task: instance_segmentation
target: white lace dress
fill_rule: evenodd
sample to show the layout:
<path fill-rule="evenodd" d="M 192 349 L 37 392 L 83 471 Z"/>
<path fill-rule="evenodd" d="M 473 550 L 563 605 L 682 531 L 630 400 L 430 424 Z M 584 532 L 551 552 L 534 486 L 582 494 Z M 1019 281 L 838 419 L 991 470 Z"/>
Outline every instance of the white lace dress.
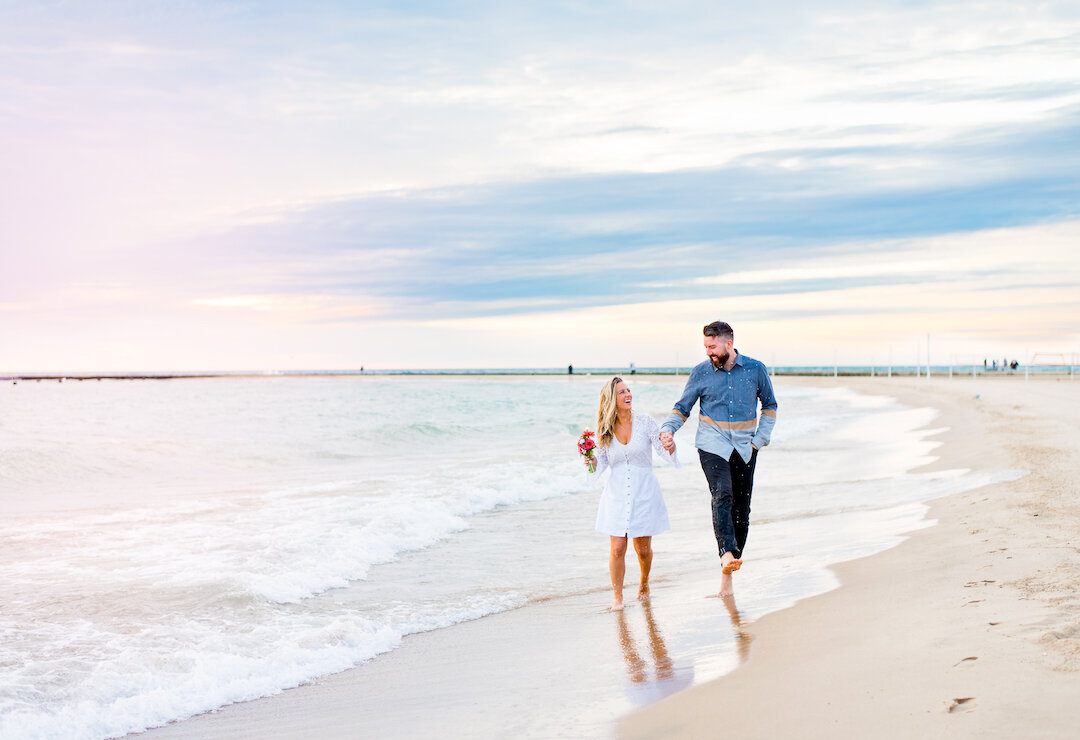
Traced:
<path fill-rule="evenodd" d="M 594 478 L 610 468 L 610 473 L 601 495 L 596 522 L 597 531 L 613 536 L 643 537 L 659 534 L 670 529 L 669 519 L 659 483 L 654 474 L 652 455 L 654 450 L 663 459 L 678 467 L 677 454 L 667 454 L 659 440 L 659 426 L 653 418 L 644 414 L 633 414 L 631 436 L 628 444 L 623 445 L 614 437 L 607 448 L 598 446 L 596 450 L 597 466 Z"/>

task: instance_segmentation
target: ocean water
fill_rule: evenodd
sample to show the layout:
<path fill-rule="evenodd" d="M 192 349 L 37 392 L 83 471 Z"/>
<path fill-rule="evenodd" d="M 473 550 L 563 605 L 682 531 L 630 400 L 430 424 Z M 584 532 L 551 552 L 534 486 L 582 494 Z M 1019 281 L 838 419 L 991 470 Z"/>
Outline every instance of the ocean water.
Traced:
<path fill-rule="evenodd" d="M 239 701 L 269 695 L 374 658 L 399 646 L 403 637 L 560 596 L 606 592 L 606 539 L 592 530 L 598 490 L 586 481 L 574 444 L 581 429 L 592 424 L 600 377 L 376 377 L 354 376 L 18 383 L 0 389 L 0 738 L 107 738 L 137 731 Z M 922 526 L 926 500 L 1021 475 L 1019 471 L 911 473 L 933 458 L 933 410 L 901 407 L 890 398 L 786 385 L 776 381 L 781 407 L 773 444 L 759 458 L 751 539 L 763 594 L 743 607 L 751 618 L 821 590 L 828 576 L 810 580 L 788 565 L 808 553 L 820 567 L 895 545 L 906 531 Z M 674 525 L 662 544 L 664 580 L 716 564 L 706 495 L 689 424 L 677 436 L 683 467 L 658 470 Z M 631 378 L 635 409 L 662 419 L 678 396 L 682 378 Z M 719 665 L 698 670 L 704 678 L 731 667 Z"/>

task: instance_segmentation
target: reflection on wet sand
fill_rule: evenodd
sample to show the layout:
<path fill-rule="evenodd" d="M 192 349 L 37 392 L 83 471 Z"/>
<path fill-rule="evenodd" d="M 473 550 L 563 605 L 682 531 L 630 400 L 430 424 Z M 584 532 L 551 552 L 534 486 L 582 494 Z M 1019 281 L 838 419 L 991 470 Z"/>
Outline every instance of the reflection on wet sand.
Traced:
<path fill-rule="evenodd" d="M 727 611 L 734 630 L 735 644 L 739 664 L 744 663 L 749 656 L 749 649 L 753 636 L 745 629 L 746 625 L 736 605 L 734 595 L 728 594 L 720 597 Z"/>
<path fill-rule="evenodd" d="M 640 601 L 640 609 L 629 609 L 616 613 L 618 643 L 629 680 L 627 689 L 634 704 L 643 704 L 658 700 L 689 686 L 693 681 L 695 670 L 694 651 L 680 657 L 677 664 L 669 650 L 649 599 Z M 721 614 L 701 615 L 710 621 L 715 620 L 718 633 L 714 639 L 718 641 L 714 648 L 702 647 L 706 652 L 728 652 L 727 642 L 732 639 L 738 666 L 748 659 L 753 636 L 747 629 L 747 624 L 737 606 L 733 595 L 718 597 L 725 608 L 732 631 L 728 631 Z M 642 642 L 643 635 L 648 639 Z"/>
<path fill-rule="evenodd" d="M 645 627 L 648 638 L 648 653 L 650 660 L 643 658 L 630 624 L 631 617 L 624 611 L 618 613 L 618 640 L 630 681 L 635 688 L 631 692 L 636 700 L 645 703 L 673 693 L 689 685 L 693 676 L 693 666 L 676 667 L 669 653 L 661 631 L 655 619 L 650 601 L 647 597 L 641 603 Z M 650 680 L 650 663 L 654 680 Z"/>
<path fill-rule="evenodd" d="M 644 660 L 640 655 L 633 637 L 630 632 L 625 611 L 618 611 L 619 643 L 631 682 L 640 683 L 647 681 L 646 664 Z"/>

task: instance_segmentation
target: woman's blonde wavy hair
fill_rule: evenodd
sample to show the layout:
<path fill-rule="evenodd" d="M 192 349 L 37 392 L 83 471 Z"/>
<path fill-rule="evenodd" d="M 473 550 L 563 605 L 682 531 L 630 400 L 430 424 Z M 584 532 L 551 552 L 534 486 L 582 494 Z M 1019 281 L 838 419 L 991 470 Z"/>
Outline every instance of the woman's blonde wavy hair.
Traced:
<path fill-rule="evenodd" d="M 614 428 L 616 420 L 616 395 L 615 390 L 618 384 L 623 381 L 621 377 L 615 376 L 601 388 L 596 424 L 598 445 L 602 447 L 608 447 L 614 435 Z"/>

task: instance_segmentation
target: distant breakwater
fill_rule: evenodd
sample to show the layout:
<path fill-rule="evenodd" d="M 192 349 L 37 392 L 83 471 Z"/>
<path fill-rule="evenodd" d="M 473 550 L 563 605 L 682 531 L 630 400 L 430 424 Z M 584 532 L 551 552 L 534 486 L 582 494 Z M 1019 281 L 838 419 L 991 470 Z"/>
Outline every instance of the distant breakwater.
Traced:
<path fill-rule="evenodd" d="M 632 371 L 625 368 L 603 367 L 594 368 L 582 367 L 570 372 L 565 368 L 420 369 L 324 370 L 264 371 L 202 371 L 95 373 L 0 373 L 0 382 L 75 382 L 113 380 L 129 381 L 140 380 L 181 380 L 227 378 L 339 377 L 390 376 L 593 376 L 602 375 L 643 376 L 685 376 L 691 368 L 673 367 L 637 368 Z M 768 368 L 772 376 L 864 377 L 927 376 L 927 368 L 910 366 L 883 367 L 867 366 L 781 366 Z M 1013 370 L 987 369 L 980 366 L 930 366 L 930 377 L 999 377 L 1036 375 L 1041 376 L 1075 376 L 1075 367 L 1056 365 L 1034 365 Z"/>

